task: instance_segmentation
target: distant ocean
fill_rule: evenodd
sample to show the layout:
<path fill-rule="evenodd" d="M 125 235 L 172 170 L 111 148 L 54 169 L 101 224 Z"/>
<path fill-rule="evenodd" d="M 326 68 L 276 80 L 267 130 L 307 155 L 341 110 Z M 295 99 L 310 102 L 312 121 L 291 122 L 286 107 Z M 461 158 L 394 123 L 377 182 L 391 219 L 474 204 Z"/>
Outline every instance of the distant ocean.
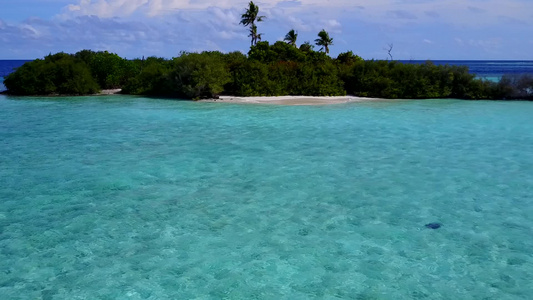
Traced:
<path fill-rule="evenodd" d="M 493 61 L 471 60 L 468 61 L 464 60 L 436 60 L 432 62 L 438 65 L 443 65 L 447 64 L 452 65 L 464 65 L 468 66 L 471 73 L 483 78 L 495 81 L 499 80 L 504 74 L 520 74 L 524 73 L 533 74 L 533 61 Z M 17 68 L 29 60 L 0 60 L 0 91 L 4 90 L 3 82 L 3 78 Z M 426 61 L 420 60 L 400 60 L 400 62 L 407 63 L 423 63 Z"/>

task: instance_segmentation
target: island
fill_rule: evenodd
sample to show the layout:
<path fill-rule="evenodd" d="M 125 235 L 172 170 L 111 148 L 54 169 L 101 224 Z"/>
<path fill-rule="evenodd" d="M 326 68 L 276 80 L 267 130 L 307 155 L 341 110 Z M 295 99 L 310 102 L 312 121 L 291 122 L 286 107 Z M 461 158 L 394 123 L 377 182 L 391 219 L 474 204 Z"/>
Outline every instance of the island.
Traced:
<path fill-rule="evenodd" d="M 259 8 L 251 1 L 241 20 L 241 24 L 249 28 L 251 43 L 248 53 L 234 52 L 205 51 L 200 53 L 181 52 L 178 56 L 171 59 L 152 57 L 129 60 L 105 51 L 82 50 L 74 54 L 60 53 L 50 54 L 43 58 L 28 62 L 6 77 L 4 83 L 7 89 L 4 93 L 15 95 L 87 95 L 96 94 L 103 90 L 120 90 L 122 94 L 141 95 L 195 100 L 206 99 L 216 99 L 222 95 L 238 97 L 251 96 L 346 96 L 391 99 L 423 99 L 442 98 L 500 100 L 514 99 L 533 100 L 533 78 L 531 74 L 505 75 L 497 82 L 483 79 L 470 74 L 467 66 L 437 65 L 429 61 L 418 64 L 404 63 L 393 60 L 391 54 L 389 60 L 365 60 L 349 51 L 340 54 L 335 58 L 329 57 L 329 50 L 334 41 L 324 29 L 320 31 L 314 45 L 321 47 L 317 51 L 309 41 L 297 46 L 297 33 L 293 29 L 287 33 L 284 40 L 271 44 L 267 41 L 262 41 L 256 25 L 265 18 L 259 15 Z"/>

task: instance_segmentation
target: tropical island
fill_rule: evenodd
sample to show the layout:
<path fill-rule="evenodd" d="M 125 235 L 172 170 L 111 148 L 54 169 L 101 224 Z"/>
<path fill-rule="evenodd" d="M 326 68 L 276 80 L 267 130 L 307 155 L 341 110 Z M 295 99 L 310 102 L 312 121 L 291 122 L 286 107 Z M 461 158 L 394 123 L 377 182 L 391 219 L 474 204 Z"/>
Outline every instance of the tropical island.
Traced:
<path fill-rule="evenodd" d="M 182 52 L 179 56 L 171 59 L 152 57 L 127 60 L 113 53 L 99 51 L 83 50 L 73 54 L 62 53 L 50 54 L 43 58 L 28 62 L 6 77 L 4 83 L 7 89 L 6 94 L 15 95 L 92 95 L 102 90 L 120 89 L 123 94 L 140 95 L 187 99 L 202 99 L 217 98 L 221 95 L 244 96 L 278 96 L 282 95 L 329 96 L 353 95 L 360 97 L 395 99 L 428 99 L 432 98 L 483 99 L 518 99 L 533 100 L 533 76 L 527 74 L 503 76 L 498 82 L 488 81 L 471 74 L 466 66 L 435 65 L 430 60 L 423 64 L 412 64 L 389 60 L 365 60 L 350 51 L 342 53 L 335 58 L 329 57 L 329 50 L 334 41 L 326 30 L 320 31 L 314 45 L 307 41 L 297 46 L 298 33 L 291 29 L 283 40 L 271 44 L 267 41 L 263 41 L 256 25 L 266 18 L 259 15 L 259 8 L 251 0 L 239 23 L 248 28 L 251 45 L 247 55 L 240 52 L 223 53 L 216 51 L 206 51 L 199 53 Z M 315 51 L 315 45 L 321 48 Z"/>

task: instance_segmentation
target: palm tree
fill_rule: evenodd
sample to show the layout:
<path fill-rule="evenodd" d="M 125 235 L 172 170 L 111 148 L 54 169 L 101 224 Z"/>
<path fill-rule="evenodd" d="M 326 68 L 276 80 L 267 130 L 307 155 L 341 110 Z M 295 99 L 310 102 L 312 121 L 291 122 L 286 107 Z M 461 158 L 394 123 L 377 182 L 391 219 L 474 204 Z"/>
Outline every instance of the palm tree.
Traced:
<path fill-rule="evenodd" d="M 253 47 L 256 37 L 257 39 L 257 26 L 254 24 L 250 26 L 250 35 L 249 33 L 248 37 L 251 37 L 251 44 Z"/>
<path fill-rule="evenodd" d="M 257 28 L 255 24 L 255 22 L 261 22 L 266 17 L 264 16 L 258 16 L 259 12 L 259 7 L 252 2 L 254 1 L 250 1 L 247 9 L 245 13 L 241 15 L 241 19 L 240 24 L 244 25 L 246 28 L 246 26 L 250 26 L 250 30 L 251 44 L 252 46 L 257 43 L 257 41 L 259 38 L 257 34 Z"/>
<path fill-rule="evenodd" d="M 313 50 L 314 46 L 315 45 L 311 45 L 309 41 L 307 41 L 302 44 L 301 44 L 299 49 L 302 51 L 307 52 L 311 52 Z"/>
<path fill-rule="evenodd" d="M 247 36 L 251 37 L 252 41 L 252 45 L 253 45 L 257 44 L 258 40 L 259 42 L 261 41 L 262 33 L 257 33 L 257 26 L 254 24 L 250 26 L 250 34 Z"/>
<path fill-rule="evenodd" d="M 292 46 L 296 47 L 296 42 L 298 35 L 298 33 L 293 29 L 292 28 L 286 35 L 284 39 L 287 43 L 292 45 Z"/>
<path fill-rule="evenodd" d="M 329 35 L 324 29 L 318 33 L 319 39 L 316 39 L 315 41 L 316 45 L 321 46 L 323 47 L 320 50 L 324 49 L 326 53 L 329 53 L 329 46 L 333 45 L 333 39 L 329 37 Z"/>

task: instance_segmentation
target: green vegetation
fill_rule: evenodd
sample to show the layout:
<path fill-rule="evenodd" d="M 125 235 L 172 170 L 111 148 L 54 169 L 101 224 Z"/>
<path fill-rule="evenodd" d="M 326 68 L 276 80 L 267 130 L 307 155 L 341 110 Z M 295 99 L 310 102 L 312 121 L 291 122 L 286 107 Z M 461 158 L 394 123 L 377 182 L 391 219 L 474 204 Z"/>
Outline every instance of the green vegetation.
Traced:
<path fill-rule="evenodd" d="M 188 99 L 212 98 L 222 94 L 241 96 L 311 95 L 319 96 L 348 94 L 367 97 L 415 99 L 438 98 L 483 99 L 533 99 L 533 75 L 505 76 L 497 83 L 475 78 L 465 66 L 438 66 L 428 61 L 424 64 L 405 64 L 393 61 L 364 60 L 350 51 L 339 54 L 337 58 L 331 58 L 324 52 L 314 51 L 312 45 L 305 43 L 298 48 L 290 41 L 285 42 L 279 41 L 271 45 L 265 41 L 252 46 L 247 56 L 237 51 L 225 54 L 218 52 L 186 53 L 170 60 L 152 57 L 146 59 L 126 60 L 114 54 L 84 50 L 73 55 L 59 53 L 27 63 L 5 78 L 4 83 L 11 95 L 52 95 L 57 94 L 80 95 L 97 93 L 100 89 L 120 88 L 127 94 L 159 96 Z"/>
<path fill-rule="evenodd" d="M 110 89 L 119 88 L 125 85 L 128 79 L 136 74 L 138 71 L 133 62 L 123 59 L 116 54 L 108 53 L 107 51 L 101 52 L 95 52 L 88 50 L 84 50 L 75 54 L 74 56 L 84 61 L 89 67 L 94 78 L 102 89 Z"/>
<path fill-rule="evenodd" d="M 46 56 L 43 60 L 39 59 L 26 63 L 11 74 L 5 77 L 4 83 L 10 94 L 21 95 L 34 95 L 67 94 L 78 95 L 95 93 L 99 90 L 99 86 L 92 76 L 89 68 L 85 62 L 71 55 L 63 53 L 59 53 Z"/>
<path fill-rule="evenodd" d="M 393 98 L 415 99 L 438 98 L 481 99 L 492 99 L 498 97 L 494 83 L 475 78 L 475 75 L 469 74 L 467 67 L 457 66 L 437 66 L 428 61 L 424 64 L 404 64 L 393 61 L 356 61 L 352 67 L 345 68 L 343 79 L 347 93 L 368 97 Z"/>
<path fill-rule="evenodd" d="M 509 75 L 503 76 L 495 88 L 496 92 L 497 98 L 504 99 L 522 99 L 533 100 L 533 75 L 529 74 L 520 74 L 518 75 Z"/>
<path fill-rule="evenodd" d="M 339 54 L 337 58 L 332 58 L 327 54 L 334 41 L 325 30 L 320 31 L 314 43 L 322 48 L 316 52 L 310 42 L 305 42 L 298 47 L 296 43 L 298 34 L 295 30 L 289 30 L 284 39 L 271 45 L 266 41 L 261 41 L 261 34 L 257 33 L 256 23 L 265 19 L 259 15 L 259 8 L 251 1 L 239 22 L 250 29 L 251 46 L 247 55 L 237 52 L 226 53 L 214 52 L 191 53 L 183 52 L 177 57 L 170 60 L 154 57 L 144 59 L 126 60 L 113 53 L 84 50 L 72 55 L 59 53 L 27 63 L 5 78 L 4 83 L 11 95 L 46 95 L 63 94 L 76 95 L 93 94 L 102 89 L 121 88 L 125 94 L 159 96 L 189 99 L 212 98 L 221 94 L 245 96 L 308 95 L 312 96 L 341 95 L 349 94 L 366 97 L 417 99 L 436 98 L 481 99 L 533 99 L 533 77 L 529 75 L 504 77 L 497 83 L 482 80 L 469 73 L 467 67 L 451 66 L 438 66 L 428 61 L 424 64 L 405 64 L 395 61 L 364 60 L 350 51 Z"/>
<path fill-rule="evenodd" d="M 279 41 L 272 45 L 267 42 L 260 42 L 250 48 L 248 57 L 233 65 L 231 70 L 232 80 L 231 88 L 225 89 L 226 93 L 245 96 L 258 95 L 270 96 L 275 95 L 344 95 L 343 83 L 337 75 L 337 68 L 334 60 L 322 53 L 302 51 L 290 44 Z"/>

